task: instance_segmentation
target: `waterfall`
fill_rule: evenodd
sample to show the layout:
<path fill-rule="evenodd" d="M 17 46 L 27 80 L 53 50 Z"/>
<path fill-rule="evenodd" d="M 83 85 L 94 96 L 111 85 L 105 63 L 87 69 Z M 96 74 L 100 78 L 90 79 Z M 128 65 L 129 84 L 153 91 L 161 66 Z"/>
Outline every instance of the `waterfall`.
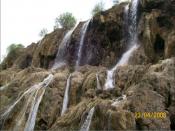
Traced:
<path fill-rule="evenodd" d="M 92 109 L 90 110 L 86 119 L 82 126 L 81 125 L 80 131 L 89 131 L 90 126 L 92 119 L 95 109 L 95 107 L 92 107 L 94 108 L 90 108 Z"/>
<path fill-rule="evenodd" d="M 130 36 L 129 42 L 130 46 L 132 46 L 136 44 L 137 44 L 137 9 L 139 1 L 140 0 L 132 0 L 131 6 L 129 12 L 129 21 L 130 19 L 129 30 L 128 28 L 129 32 L 129 36 Z"/>
<path fill-rule="evenodd" d="M 88 26 L 91 20 L 88 20 L 88 21 L 84 23 L 81 29 L 81 33 L 80 42 L 78 50 L 78 55 L 76 63 L 76 70 L 80 64 L 82 53 L 82 51 L 84 40 Z"/>
<path fill-rule="evenodd" d="M 25 115 L 28 107 L 30 107 L 31 108 L 29 114 L 28 119 L 25 125 L 25 131 L 33 131 L 35 125 L 35 121 L 39 105 L 41 101 L 45 91 L 46 87 L 51 83 L 53 79 L 53 75 L 51 74 L 49 74 L 48 77 L 47 77 L 41 82 L 40 83 L 33 86 L 24 92 L 12 105 L 8 107 L 6 111 L 2 114 L 0 119 L 2 120 L 7 118 L 16 105 L 26 96 L 28 98 L 21 110 L 18 116 L 17 117 L 16 122 L 17 120 L 15 127 L 14 125 L 14 130 L 18 130 L 22 125 L 21 124 L 24 120 Z"/>
<path fill-rule="evenodd" d="M 129 49 L 124 53 L 119 61 L 112 69 L 107 71 L 107 78 L 105 84 L 105 90 L 112 88 L 114 88 L 114 82 L 113 75 L 116 69 L 120 66 L 128 64 L 129 59 L 133 52 L 138 48 L 137 41 L 137 10 L 138 2 L 140 1 L 136 0 L 132 0 L 132 1 L 130 9 L 130 15 L 129 15 L 131 22 L 129 25 L 129 38 L 130 36 L 129 41 Z M 128 12 L 128 4 L 125 8 L 125 16 L 127 16 Z"/>
<path fill-rule="evenodd" d="M 99 75 L 97 73 L 96 75 L 97 87 L 97 89 L 101 89 L 101 85 L 99 79 Z"/>
<path fill-rule="evenodd" d="M 62 41 L 57 52 L 56 58 L 53 66 L 52 69 L 56 69 L 60 67 L 61 67 L 66 64 L 65 62 L 65 58 L 67 46 L 68 46 L 70 42 L 71 36 L 76 27 L 76 25 L 73 29 L 67 32 Z"/>
<path fill-rule="evenodd" d="M 66 87 L 64 95 L 63 104 L 61 114 L 61 116 L 64 114 L 67 109 L 69 98 L 69 92 L 71 81 L 71 74 L 70 74 L 67 80 Z"/>

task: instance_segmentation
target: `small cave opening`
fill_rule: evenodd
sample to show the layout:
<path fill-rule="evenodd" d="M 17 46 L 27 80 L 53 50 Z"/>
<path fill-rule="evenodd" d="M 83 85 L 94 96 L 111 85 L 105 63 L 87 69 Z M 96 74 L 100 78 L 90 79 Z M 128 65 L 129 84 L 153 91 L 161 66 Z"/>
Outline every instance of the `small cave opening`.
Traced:
<path fill-rule="evenodd" d="M 156 54 L 160 57 L 163 57 L 164 56 L 165 42 L 163 38 L 158 34 L 157 33 L 156 38 L 154 45 L 154 50 Z"/>
<path fill-rule="evenodd" d="M 26 56 L 24 56 L 24 58 L 20 65 L 20 68 L 24 69 L 30 66 L 32 62 L 32 56 L 28 55 Z"/>

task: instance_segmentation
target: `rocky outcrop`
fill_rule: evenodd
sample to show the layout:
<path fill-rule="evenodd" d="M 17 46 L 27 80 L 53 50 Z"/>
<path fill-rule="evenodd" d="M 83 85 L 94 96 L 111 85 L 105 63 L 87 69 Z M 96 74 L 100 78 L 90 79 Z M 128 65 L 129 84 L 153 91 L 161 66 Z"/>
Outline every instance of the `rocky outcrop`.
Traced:
<path fill-rule="evenodd" d="M 19 51 L 20 50 L 16 50 L 17 53 L 10 55 L 12 54 L 9 54 L 2 64 L 1 65 L 2 69 L 10 68 L 11 67 L 23 69 L 31 66 L 45 68 L 51 68 L 52 64 L 53 65 L 58 49 L 59 45 L 61 42 L 66 32 L 65 30 L 61 29 L 57 29 L 55 30 L 49 34 L 48 34 L 41 40 L 37 43 L 33 43 L 24 49 Z M 9 66 L 4 66 L 7 65 Z"/>
<path fill-rule="evenodd" d="M 174 29 L 175 31 L 175 20 L 174 16 L 172 12 L 175 12 L 173 7 L 175 6 L 174 2 L 169 0 L 168 1 L 162 0 L 152 1 L 154 0 L 140 0 L 138 18 L 138 37 L 139 39 L 138 44 L 141 46 L 135 51 L 131 60 L 131 64 L 142 64 L 155 63 L 161 60 L 175 56 L 175 47 L 174 42 L 175 34 Z M 121 4 L 114 6 L 110 9 L 106 11 L 101 12 L 95 15 L 91 20 L 85 35 L 84 44 L 82 48 L 83 56 L 80 61 L 80 65 L 85 65 L 87 64 L 95 66 L 101 65 L 106 67 L 110 67 L 114 66 L 121 57 L 124 51 L 128 48 L 127 44 L 128 36 L 127 32 L 127 27 L 128 23 L 125 17 L 125 7 L 128 3 L 121 3 Z M 8 64 L 7 69 L 13 65 L 14 65 L 20 68 L 25 68 L 32 65 L 32 66 L 44 68 L 51 68 L 53 64 L 60 44 L 63 38 L 67 31 L 62 29 L 58 29 L 45 36 L 41 41 L 36 44 L 33 44 L 26 48 L 23 54 L 16 58 L 18 60 L 12 60 L 9 56 L 9 60 L 4 63 L 9 63 L 11 60 L 11 64 Z M 73 32 L 71 37 L 69 41 L 66 46 L 65 59 L 70 67 L 74 66 L 78 56 L 78 51 L 81 35 L 81 29 L 84 23 L 85 22 L 80 22 Z"/>
<path fill-rule="evenodd" d="M 141 45 L 144 51 L 140 52 L 146 55 L 151 63 L 158 62 L 156 61 L 161 60 L 165 58 L 169 58 L 174 56 L 175 49 L 174 42 L 174 37 L 175 37 L 174 33 L 175 27 L 174 23 L 175 23 L 174 15 L 173 15 L 171 10 L 175 8 L 172 7 L 175 7 L 175 3 L 173 1 L 157 0 L 156 1 L 150 0 L 141 0 L 141 8 L 142 12 L 138 27 L 139 37 Z"/>
<path fill-rule="evenodd" d="M 19 48 L 17 48 L 9 52 L 7 56 L 0 65 L 0 70 L 2 70 L 12 67 L 15 62 L 16 59 L 22 55 L 20 54 L 24 54 L 25 50 L 26 49 Z"/>
<path fill-rule="evenodd" d="M 20 55 L 17 59 L 15 59 L 13 66 L 14 68 L 18 68 L 22 69 L 26 68 L 30 66 L 32 66 L 33 55 L 38 45 L 39 44 L 33 43 L 27 47 L 24 51 L 24 53 Z"/>
<path fill-rule="evenodd" d="M 125 42 L 126 40 L 124 36 L 124 32 L 125 18 L 125 7 L 127 3 L 123 3 L 119 6 L 115 6 L 110 9 L 110 10 L 102 12 L 93 17 L 92 22 L 91 22 L 87 31 L 84 43 L 83 52 L 83 57 L 81 61 L 82 65 L 86 64 L 93 65 L 101 65 L 109 67 L 109 66 L 113 65 L 118 61 L 126 47 L 126 43 Z"/>
<path fill-rule="evenodd" d="M 93 107 L 95 107 L 95 112 L 94 112 L 91 124 L 90 129 L 95 130 L 99 129 L 102 130 L 106 130 L 143 129 L 174 129 L 173 119 L 174 121 L 175 98 L 174 100 L 175 92 L 175 58 L 162 61 L 154 65 L 122 66 L 117 69 L 115 73 L 115 79 L 116 83 L 114 89 L 105 91 L 97 89 L 96 73 L 100 75 L 99 79 L 102 86 L 106 77 L 105 68 L 100 68 L 89 66 L 82 67 L 77 71 L 72 73 L 72 75 L 69 96 L 69 102 L 68 109 L 64 115 L 60 116 L 65 88 L 66 86 L 66 81 L 70 73 L 68 69 L 63 69 L 52 72 L 54 75 L 54 79 L 47 89 L 40 105 L 37 117 L 35 129 L 42 130 L 46 129 L 57 130 L 68 130 L 73 129 L 78 130 L 85 120 L 89 110 Z M 35 84 L 43 80 L 49 73 L 47 70 L 32 68 L 28 68 L 20 71 L 7 70 L 0 73 L 0 74 L 4 79 L 8 78 L 12 81 L 8 86 L 8 87 L 1 91 L 1 110 L 8 106 L 11 103 L 15 101 L 21 91 L 23 91 Z M 144 118 L 146 117 L 137 118 L 135 114 L 139 112 L 141 113 L 150 112 L 162 112 L 166 113 L 166 118 Z M 5 128 L 10 127 L 8 129 L 13 126 L 13 120 L 15 120 L 15 115 L 23 104 L 24 100 L 16 106 L 16 107 L 12 114 L 8 119 L 10 123 L 6 123 Z M 125 99 L 119 99 L 116 104 L 114 100 L 123 94 L 126 94 L 127 98 Z M 7 75 L 13 72 L 15 77 L 11 78 Z M 4 86 L 3 79 L 0 84 Z"/>
<path fill-rule="evenodd" d="M 77 52 L 80 40 L 81 30 L 84 22 L 79 23 L 73 32 L 70 41 L 66 47 L 65 59 L 68 65 L 58 69 L 48 69 L 53 65 L 57 52 L 59 46 L 63 38 L 67 31 L 58 29 L 47 35 L 38 43 L 34 43 L 12 57 L 8 56 L 4 61 L 5 65 L 0 73 L 0 97 L 1 101 L 0 112 L 0 117 L 4 112 L 13 103 L 28 89 L 42 82 L 49 74 L 53 74 L 53 80 L 46 88 L 45 93 L 38 109 L 35 127 L 35 130 L 79 130 L 85 121 L 90 110 L 94 107 L 94 111 L 90 125 L 90 130 L 158 130 L 162 129 L 167 130 L 175 130 L 175 53 L 174 39 L 175 30 L 174 26 L 175 20 L 172 10 L 174 10 L 174 1 L 170 0 L 140 0 L 139 8 L 138 31 L 138 43 L 139 47 L 133 53 L 129 60 L 128 65 L 119 66 L 114 73 L 114 89 L 104 90 L 104 87 L 107 76 L 107 70 L 119 60 L 124 51 L 128 48 L 126 44 L 127 40 L 123 36 L 124 8 L 127 3 L 122 3 L 111 8 L 94 16 L 89 25 L 86 34 L 83 49 L 83 56 L 80 63 L 81 66 L 74 71 L 75 62 L 77 58 Z M 7 118 L 1 117 L 0 125 L 1 129 L 12 130 L 19 118 L 21 111 L 29 98 L 25 95 L 15 107 Z M 64 94 L 68 78 L 71 73 L 70 83 L 68 108 L 65 113 L 61 116 Z M 24 118 L 19 129 L 23 130 L 30 111 L 28 108 L 24 113 Z M 97 82 L 97 75 L 99 80 Z"/>
<path fill-rule="evenodd" d="M 55 30 L 51 33 L 46 35 L 38 44 L 38 46 L 35 51 L 33 55 L 32 64 L 33 66 L 38 67 L 45 68 L 49 68 L 53 65 L 58 49 L 59 46 L 66 32 L 65 30 L 61 29 L 57 29 Z"/>
<path fill-rule="evenodd" d="M 99 66 L 97 65 L 109 66 L 113 65 L 118 61 L 122 54 L 126 49 L 126 44 L 124 36 L 124 32 L 123 28 L 126 23 L 124 23 L 125 16 L 124 15 L 125 7 L 127 3 L 123 3 L 119 6 L 115 6 L 107 11 L 102 12 L 98 14 L 92 18 L 87 30 L 84 41 L 84 45 L 82 49 L 83 55 L 82 59 L 80 61 L 80 65 L 84 65 L 86 64 Z M 25 49 L 24 54 L 19 57 L 14 63 L 15 66 L 21 68 L 25 68 L 32 65 L 33 67 L 49 68 L 53 65 L 59 46 L 63 38 L 66 33 L 66 31 L 62 29 L 57 29 L 51 33 L 46 35 L 43 39 L 36 44 L 32 44 Z M 71 39 L 69 43 L 66 48 L 67 51 L 64 56 L 70 66 L 74 65 L 77 59 L 77 55 L 80 40 L 81 36 L 81 30 L 83 23 L 81 21 L 72 34 Z"/>

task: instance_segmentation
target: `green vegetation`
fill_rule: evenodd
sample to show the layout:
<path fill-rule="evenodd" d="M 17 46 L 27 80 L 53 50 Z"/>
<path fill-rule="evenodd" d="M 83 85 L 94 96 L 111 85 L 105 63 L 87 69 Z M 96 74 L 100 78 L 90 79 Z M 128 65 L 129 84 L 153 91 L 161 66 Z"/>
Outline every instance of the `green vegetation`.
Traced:
<path fill-rule="evenodd" d="M 118 4 L 119 2 L 119 0 L 113 0 L 114 5 L 115 4 Z"/>
<path fill-rule="evenodd" d="M 44 37 L 48 32 L 49 31 L 45 28 L 44 28 L 40 31 L 39 36 Z"/>
<path fill-rule="evenodd" d="M 7 47 L 7 51 L 8 53 L 12 52 L 17 49 L 22 48 L 23 48 L 25 47 L 21 44 L 11 44 L 11 45 Z"/>
<path fill-rule="evenodd" d="M 92 11 L 92 15 L 94 15 L 102 11 L 104 11 L 104 3 L 102 2 L 98 3 L 94 6 L 94 7 Z"/>
<path fill-rule="evenodd" d="M 21 44 L 16 44 L 14 43 L 10 45 L 7 47 L 7 56 L 5 57 L 4 58 L 2 62 L 0 64 L 0 70 L 10 68 L 14 63 L 14 62 L 18 57 L 19 56 L 24 52 L 23 48 L 25 47 Z"/>
<path fill-rule="evenodd" d="M 67 12 L 60 15 L 60 16 L 55 19 L 55 24 L 54 29 L 58 28 L 59 26 L 59 24 L 62 28 L 66 29 L 70 29 L 74 27 L 76 23 L 76 19 L 72 14 L 72 13 Z"/>

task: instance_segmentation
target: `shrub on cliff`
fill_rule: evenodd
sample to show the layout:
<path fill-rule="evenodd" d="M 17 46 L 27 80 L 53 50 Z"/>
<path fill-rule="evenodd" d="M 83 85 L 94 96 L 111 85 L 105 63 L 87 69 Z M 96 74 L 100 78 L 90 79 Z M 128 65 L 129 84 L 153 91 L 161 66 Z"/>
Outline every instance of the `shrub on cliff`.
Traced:
<path fill-rule="evenodd" d="M 3 70 L 11 67 L 16 59 L 24 52 L 23 48 L 25 47 L 21 44 L 10 44 L 12 45 L 8 46 L 7 51 L 8 54 L 7 55 L 4 59 L 0 65 L 0 70 Z"/>
<path fill-rule="evenodd" d="M 115 4 L 119 4 L 119 0 L 113 0 L 114 5 Z"/>
<path fill-rule="evenodd" d="M 98 3 L 94 6 L 94 7 L 92 11 L 92 15 L 94 15 L 104 10 L 104 3 L 102 2 Z"/>
<path fill-rule="evenodd" d="M 45 28 L 44 28 L 40 31 L 39 36 L 44 37 L 48 32 L 49 31 Z"/>
<path fill-rule="evenodd" d="M 7 51 L 8 53 L 12 52 L 17 49 L 22 48 L 23 48 L 25 47 L 21 44 L 11 44 L 11 45 L 7 47 Z"/>
<path fill-rule="evenodd" d="M 74 27 L 76 23 L 76 18 L 71 14 L 73 13 L 66 12 L 60 15 L 60 16 L 55 19 L 55 24 L 54 28 L 58 28 L 59 26 L 60 24 L 62 28 L 66 29 L 70 29 Z"/>

